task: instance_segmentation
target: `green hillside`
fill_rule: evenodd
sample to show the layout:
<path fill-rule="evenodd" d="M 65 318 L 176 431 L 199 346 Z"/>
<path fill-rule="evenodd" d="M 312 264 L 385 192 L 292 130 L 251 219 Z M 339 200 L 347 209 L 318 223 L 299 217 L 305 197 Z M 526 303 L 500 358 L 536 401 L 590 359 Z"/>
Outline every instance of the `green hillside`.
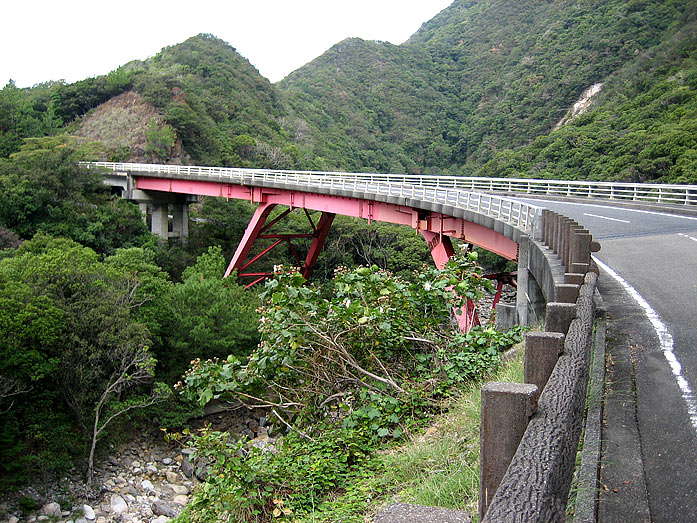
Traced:
<path fill-rule="evenodd" d="M 612 180 L 647 182 L 697 183 L 697 23 L 692 21 L 666 40 L 609 76 L 594 109 L 560 129 L 538 137 L 529 145 L 499 152 L 478 172 L 485 176 L 516 176 L 569 179 Z"/>
<path fill-rule="evenodd" d="M 93 110 L 127 92 L 134 92 L 149 105 L 140 111 L 146 115 L 157 114 L 155 129 L 151 129 L 150 138 L 157 145 L 164 139 L 173 150 L 151 158 L 152 161 L 172 159 L 176 143 L 182 144 L 187 162 L 210 165 L 290 168 L 297 167 L 298 155 L 281 124 L 284 114 L 277 90 L 244 58 L 228 44 L 210 35 L 197 35 L 180 44 L 168 47 L 148 60 L 131 62 L 105 76 L 91 78 L 71 84 L 51 83 L 28 89 L 18 89 L 11 83 L 0 92 L 0 157 L 7 157 L 18 151 L 24 138 L 44 136 L 60 132 L 81 135 L 85 132 L 84 120 L 91 117 Z M 110 159 L 130 160 L 129 143 L 111 147 Z M 103 111 L 105 120 L 112 119 L 115 111 L 123 113 L 123 106 Z M 99 122 L 90 121 L 89 129 L 99 129 Z M 175 133 L 169 140 L 166 136 L 171 130 Z M 131 121 L 143 120 L 134 115 Z M 109 122 L 105 121 L 101 128 L 108 127 Z"/>
<path fill-rule="evenodd" d="M 695 181 L 694 106 L 695 1 L 691 0 L 647 1 L 592 0 L 496 2 L 489 0 L 458 0 L 425 24 L 402 46 L 355 38 L 342 41 L 277 84 L 271 84 L 230 45 L 210 35 L 200 35 L 167 48 L 148 60 L 128 63 L 108 75 L 69 84 L 49 83 L 21 90 L 10 84 L 0 91 L 0 159 L 20 150 L 23 139 L 65 132 L 105 142 L 109 159 L 133 159 L 165 162 L 254 167 L 497 176 L 529 176 L 634 180 Z M 604 86 L 586 114 L 556 131 L 555 127 L 589 86 L 602 82 Z M 133 100 L 127 125 L 140 127 L 140 132 L 114 138 L 109 130 L 125 126 L 124 100 Z"/>
<path fill-rule="evenodd" d="M 246 160 L 254 162 L 259 149 L 249 150 L 250 138 L 272 146 L 287 145 L 278 120 L 282 115 L 277 92 L 271 85 L 252 65 L 225 42 L 209 35 L 199 35 L 180 44 L 165 48 L 153 58 L 143 62 L 132 62 L 124 68 L 132 79 L 133 89 L 141 94 L 164 115 L 166 121 L 175 129 L 187 152 L 200 163 L 208 164 L 233 165 Z"/>
<path fill-rule="evenodd" d="M 628 66 L 645 60 L 645 56 L 684 26 L 695 7 L 691 2 L 625 2 L 617 1 L 522 2 L 457 1 L 426 24 L 402 46 L 356 40 L 344 41 L 278 84 L 295 114 L 316 131 L 312 151 L 347 169 L 480 175 L 480 168 L 498 154 L 530 143 L 536 138 L 547 134 L 587 87 L 619 74 L 635 75 L 636 69 Z M 653 81 L 654 69 L 643 70 L 647 84 Z M 488 164 L 486 172 L 499 171 Z"/>

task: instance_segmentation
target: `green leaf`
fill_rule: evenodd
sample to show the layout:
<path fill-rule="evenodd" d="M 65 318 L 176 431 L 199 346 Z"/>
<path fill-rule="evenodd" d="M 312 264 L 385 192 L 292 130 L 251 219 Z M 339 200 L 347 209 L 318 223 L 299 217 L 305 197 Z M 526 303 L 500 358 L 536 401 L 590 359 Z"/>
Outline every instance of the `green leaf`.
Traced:
<path fill-rule="evenodd" d="M 367 417 L 372 420 L 380 416 L 381 413 L 380 412 L 377 408 L 372 408 L 367 411 Z"/>

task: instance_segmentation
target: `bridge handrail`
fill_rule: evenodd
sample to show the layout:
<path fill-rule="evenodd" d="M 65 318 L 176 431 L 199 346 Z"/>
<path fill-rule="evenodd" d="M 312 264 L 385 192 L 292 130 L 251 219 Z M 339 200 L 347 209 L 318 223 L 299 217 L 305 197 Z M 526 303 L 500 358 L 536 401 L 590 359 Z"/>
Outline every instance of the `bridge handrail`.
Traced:
<path fill-rule="evenodd" d="M 284 177 L 289 180 L 322 179 L 325 183 L 338 179 L 345 181 L 360 181 L 370 183 L 378 183 L 383 182 L 475 191 L 498 192 L 515 194 L 594 198 L 626 201 L 653 202 L 685 205 L 697 203 L 697 185 L 586 181 L 507 178 L 493 178 L 423 175 L 360 173 L 302 171 L 167 165 L 104 162 L 90 162 L 89 165 L 99 166 L 116 172 L 134 170 L 143 173 L 159 174 L 208 176 L 219 179 L 251 176 L 255 179 L 269 180 Z"/>
<path fill-rule="evenodd" d="M 537 222 L 541 212 L 540 207 L 497 195 L 434 183 L 422 185 L 417 183 L 418 177 L 407 175 L 385 175 L 353 173 L 291 171 L 146 164 L 102 162 L 83 162 L 86 167 L 100 167 L 111 171 L 156 176 L 192 177 L 245 185 L 285 185 L 291 187 L 301 186 L 305 189 L 315 189 L 321 192 L 336 190 L 347 192 L 358 192 L 390 197 L 394 197 L 440 204 L 471 211 L 491 217 L 518 228 L 525 232 L 531 232 Z M 438 177 L 426 177 L 436 181 Z"/>

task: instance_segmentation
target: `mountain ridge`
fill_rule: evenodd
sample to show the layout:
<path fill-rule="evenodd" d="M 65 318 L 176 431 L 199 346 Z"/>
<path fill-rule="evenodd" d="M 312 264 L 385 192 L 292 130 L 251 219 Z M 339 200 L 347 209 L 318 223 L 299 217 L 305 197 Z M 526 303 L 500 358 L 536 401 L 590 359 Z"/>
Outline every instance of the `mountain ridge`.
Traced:
<path fill-rule="evenodd" d="M 193 163 L 309 170 L 336 170 L 465 175 L 588 177 L 648 181 L 697 181 L 690 162 L 681 161 L 694 152 L 686 134 L 690 125 L 662 129 L 639 106 L 632 109 L 637 120 L 625 124 L 654 134 L 645 144 L 660 141 L 662 133 L 680 134 L 681 152 L 648 151 L 620 140 L 615 155 L 626 159 L 615 163 L 599 160 L 593 147 L 551 155 L 547 142 L 555 142 L 589 119 L 596 134 L 606 134 L 598 116 L 614 112 L 610 106 L 632 96 L 633 83 L 651 84 L 663 81 L 661 69 L 641 66 L 657 50 L 681 54 L 687 80 L 674 102 L 689 116 L 697 97 L 690 80 L 695 65 L 687 59 L 695 44 L 688 31 L 696 10 L 694 1 L 534 1 L 458 0 L 426 22 L 402 45 L 349 37 L 273 85 L 230 45 L 212 35 L 202 34 L 168 47 L 145 61 L 132 61 L 108 75 L 71 84 L 17 91 L 8 86 L 0 92 L 0 110 L 13 104 L 12 97 L 24 97 L 26 123 L 18 128 L 0 117 L 0 157 L 17 150 L 23 137 L 54 133 L 103 102 L 132 89 L 158 111 L 160 124 L 174 129 L 177 141 Z M 555 126 L 589 86 L 604 83 L 585 115 L 555 131 Z M 577 163 L 587 157 L 595 168 L 573 168 L 568 158 Z M 677 108 L 658 104 L 654 110 L 672 112 Z M 625 160 L 643 155 L 643 165 Z M 600 137 L 575 143 L 598 143 Z M 541 154 L 545 157 L 536 162 L 529 158 Z"/>

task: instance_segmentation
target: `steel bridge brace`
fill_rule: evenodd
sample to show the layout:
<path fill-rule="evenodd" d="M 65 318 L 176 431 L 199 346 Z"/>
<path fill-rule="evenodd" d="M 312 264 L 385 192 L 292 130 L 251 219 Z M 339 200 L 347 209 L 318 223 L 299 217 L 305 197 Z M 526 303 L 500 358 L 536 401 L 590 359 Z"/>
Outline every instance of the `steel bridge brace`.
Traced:
<path fill-rule="evenodd" d="M 447 262 L 454 254 L 454 249 L 450 237 L 442 234 L 434 233 L 429 231 L 421 230 L 420 232 L 427 242 L 431 251 L 432 257 L 437 267 L 442 270 Z M 455 313 L 461 330 L 467 333 L 473 326 L 480 325 L 480 321 L 473 301 L 468 299 L 465 309 Z M 491 310 L 495 310 L 501 297 L 504 284 L 510 284 L 516 287 L 516 278 L 517 272 L 503 273 L 484 275 L 484 277 L 497 282 L 496 290 Z M 492 321 L 494 317 L 492 314 Z"/>
<path fill-rule="evenodd" d="M 244 272 L 253 264 L 268 254 L 276 247 L 285 242 L 300 267 L 300 272 L 304 278 L 309 279 L 328 235 L 335 216 L 334 213 L 322 212 L 319 222 L 315 224 L 307 209 L 303 209 L 313 233 L 282 234 L 269 232 L 271 228 L 285 218 L 293 209 L 289 207 L 271 221 L 266 222 L 277 203 L 260 203 L 256 210 L 234 255 L 225 274 L 225 278 L 237 269 L 238 276 L 253 279 L 246 284 L 247 288 L 273 275 L 271 271 L 259 272 Z M 436 265 L 439 269 L 443 269 L 448 260 L 455 254 L 450 237 L 442 233 L 436 233 L 422 229 L 420 232 L 427 242 Z M 469 332 L 473 326 L 481 324 L 473 301 L 468 299 L 465 308 L 455 313 L 460 329 L 464 332 Z M 492 307 L 494 310 L 499 301 L 504 283 L 513 283 L 514 281 L 508 273 L 484 276 L 498 282 L 497 290 Z M 291 240 L 299 238 L 311 238 L 312 241 L 304 262 L 293 245 Z M 250 259 L 248 257 L 256 240 L 274 240 L 271 244 Z"/>
<path fill-rule="evenodd" d="M 449 236 L 425 230 L 420 230 L 430 249 L 432 257 L 438 269 L 442 270 L 448 261 L 454 254 L 454 249 Z M 465 306 L 461 311 L 455 310 L 455 315 L 461 330 L 466 333 L 470 331 L 473 326 L 480 325 L 480 323 L 474 302 L 468 298 Z"/>
<path fill-rule="evenodd" d="M 271 271 L 261 272 L 244 272 L 253 264 L 262 258 L 279 245 L 285 242 L 300 267 L 300 272 L 304 278 L 309 279 L 325 242 L 334 219 L 335 213 L 322 212 L 319 222 L 315 224 L 307 209 L 302 208 L 312 229 L 312 233 L 283 234 L 270 232 L 271 228 L 292 212 L 293 208 L 288 208 L 275 218 L 267 223 L 268 218 L 272 210 L 276 207 L 277 203 L 261 203 L 257 208 L 229 265 L 224 277 L 228 277 L 234 270 L 238 270 L 238 277 L 253 278 L 246 286 L 248 288 L 272 275 Z M 292 240 L 298 238 L 311 238 L 312 241 L 304 262 L 293 245 Z M 273 243 L 251 258 L 247 260 L 253 245 L 260 239 L 274 240 Z"/>

